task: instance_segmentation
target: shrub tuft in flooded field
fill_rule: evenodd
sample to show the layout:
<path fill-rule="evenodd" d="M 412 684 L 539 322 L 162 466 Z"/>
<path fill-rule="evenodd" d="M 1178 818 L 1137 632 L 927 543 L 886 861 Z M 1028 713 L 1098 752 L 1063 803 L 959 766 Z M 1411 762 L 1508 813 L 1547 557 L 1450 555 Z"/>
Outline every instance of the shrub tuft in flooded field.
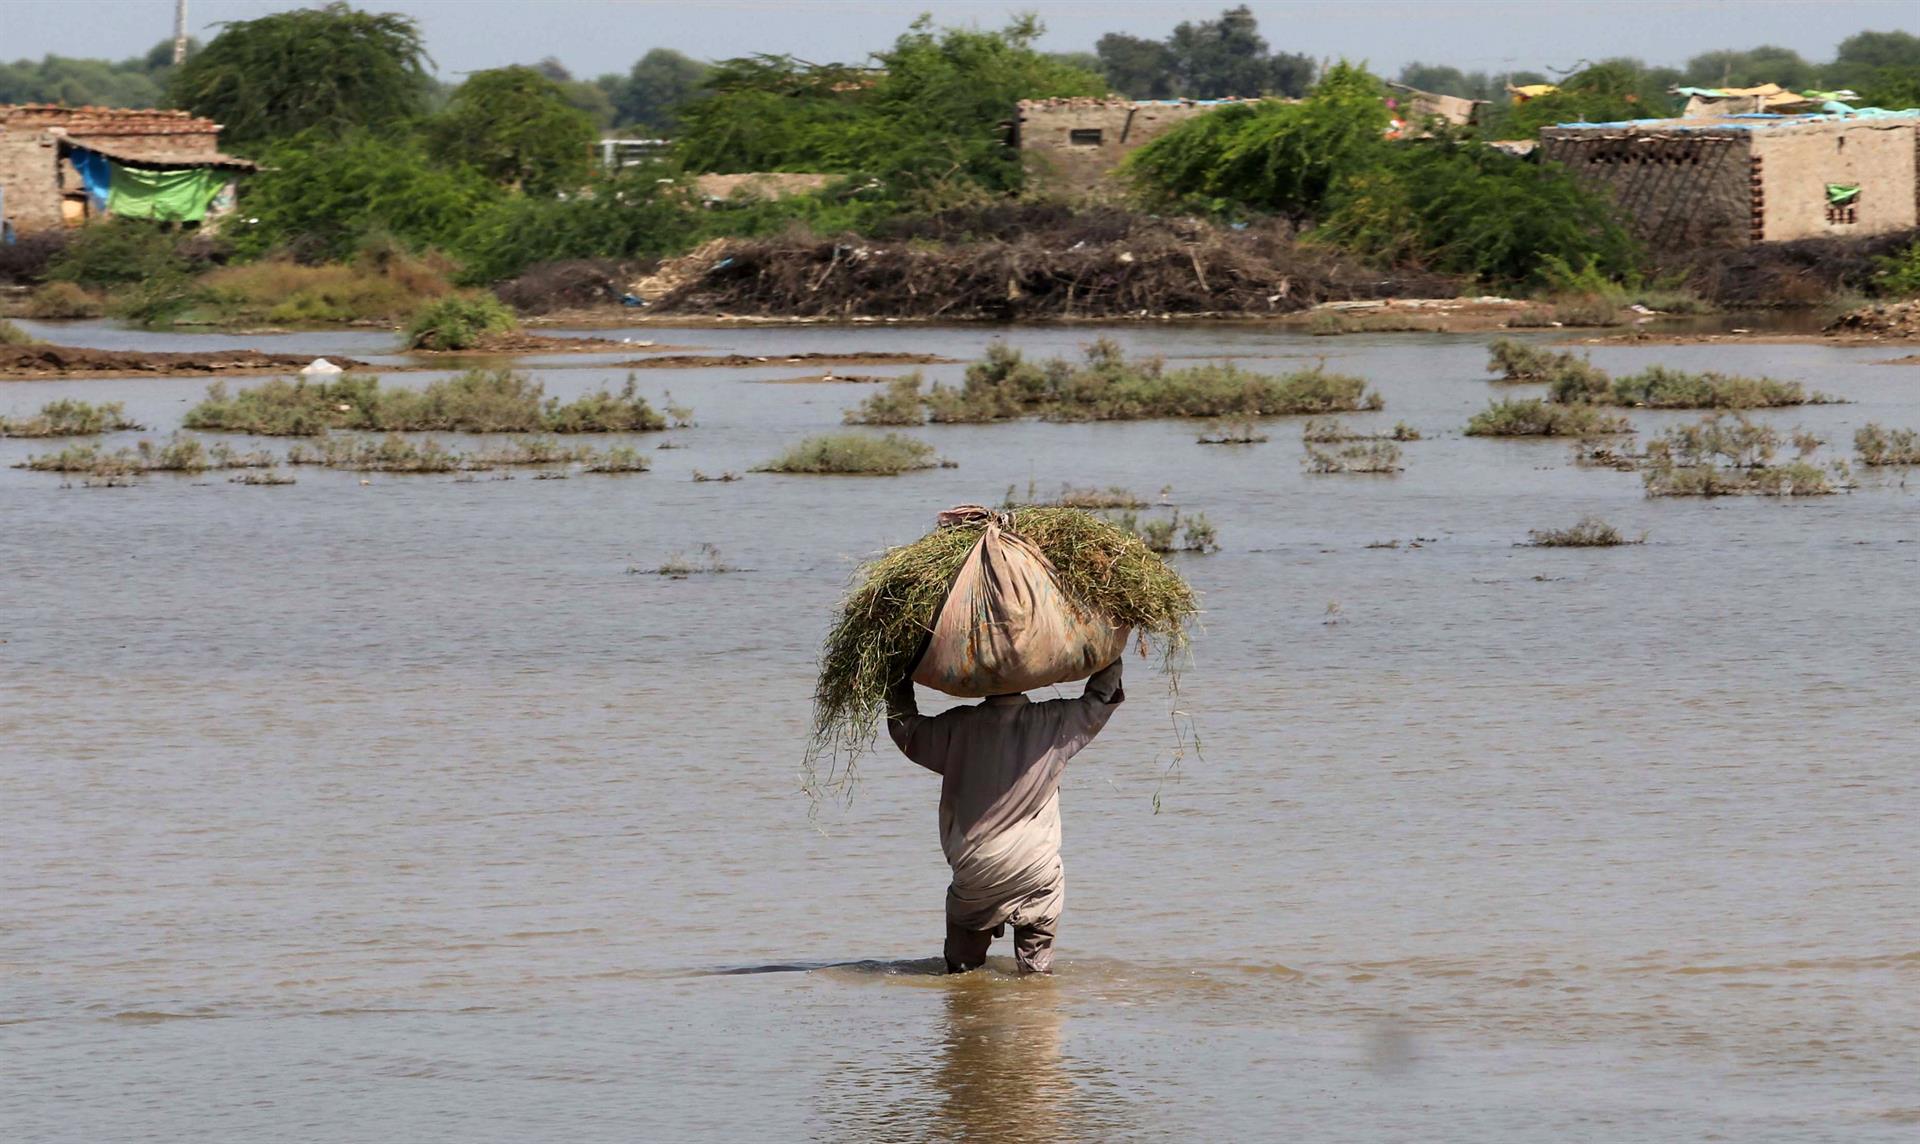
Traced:
<path fill-rule="evenodd" d="M 896 433 L 875 436 L 855 433 L 837 433 L 807 438 L 757 471 L 795 474 L 896 475 L 907 471 L 940 467 L 947 464 L 937 459 L 933 445 Z"/>
<path fill-rule="evenodd" d="M 0 418 L 0 437 L 37 438 L 95 435 L 108 432 L 139 430 L 144 427 L 126 418 L 122 403 L 103 403 L 97 406 L 81 400 L 64 399 L 45 404 L 37 415 L 26 418 Z"/>
<path fill-rule="evenodd" d="M 1245 418 L 1379 409 L 1383 401 L 1362 379 L 1328 372 L 1319 367 L 1278 375 L 1251 373 L 1228 363 L 1169 370 L 1160 358 L 1128 359 L 1116 342 L 1102 338 L 1087 346 L 1082 363 L 1055 358 L 1040 362 L 1028 361 L 1019 350 L 1000 344 L 990 346 L 984 359 L 969 366 L 961 386 L 926 385 L 916 374 L 896 380 L 885 393 L 873 395 L 845 416 L 849 424 L 895 425 L 920 423 L 915 417 L 945 423 L 980 423 L 1033 417 L 1055 421 L 1120 420 L 1183 418 Z"/>
<path fill-rule="evenodd" d="M 1318 474 L 1354 473 L 1359 474 L 1387 474 L 1399 472 L 1405 467 L 1401 464 L 1402 453 L 1398 446 L 1388 441 L 1381 440 L 1368 443 L 1356 443 L 1337 450 L 1320 449 L 1311 443 L 1306 443 L 1304 463 L 1308 472 Z"/>
<path fill-rule="evenodd" d="M 1799 456 L 1782 464 L 1775 459 L 1785 438 L 1770 426 L 1749 420 L 1744 414 L 1713 414 L 1694 425 L 1678 426 L 1649 442 L 1642 477 L 1649 496 L 1690 496 L 1761 495 L 1786 497 L 1831 494 L 1851 485 L 1846 463 L 1838 461 L 1824 468 L 1810 460 L 1811 450 L 1804 441 L 1798 442 Z"/>
<path fill-rule="evenodd" d="M 313 436 L 332 430 L 555 433 L 564 434 L 639 432 L 666 429 L 669 421 L 639 394 L 632 375 L 617 395 L 602 389 L 566 403 L 544 395 L 544 385 L 519 372 L 500 369 L 471 371 L 432 383 L 422 390 L 383 387 L 375 376 L 348 374 L 332 381 L 274 380 L 232 395 L 221 382 L 210 387 L 206 399 L 188 411 L 183 422 L 186 428 L 274 436 Z"/>
<path fill-rule="evenodd" d="M 1607 547 L 1639 544 L 1644 543 L 1645 536 L 1629 540 L 1614 526 L 1594 516 L 1585 516 L 1569 528 L 1530 531 L 1528 545 L 1534 547 Z"/>
<path fill-rule="evenodd" d="M 1497 401 L 1471 418 L 1465 430 L 1468 436 L 1560 436 L 1585 437 L 1632 432 L 1632 426 L 1625 417 L 1604 412 L 1590 405 L 1553 403 L 1537 399 Z"/>
<path fill-rule="evenodd" d="M 1856 431 L 1853 443 L 1861 464 L 1874 467 L 1920 465 L 1920 434 L 1912 429 L 1887 429 L 1876 423 L 1869 423 Z"/>

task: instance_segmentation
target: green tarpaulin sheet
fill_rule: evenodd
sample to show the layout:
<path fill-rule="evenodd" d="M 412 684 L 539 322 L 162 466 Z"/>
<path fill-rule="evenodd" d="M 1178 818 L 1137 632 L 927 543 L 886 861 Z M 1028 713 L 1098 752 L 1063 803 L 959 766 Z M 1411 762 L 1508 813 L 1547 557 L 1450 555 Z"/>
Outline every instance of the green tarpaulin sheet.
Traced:
<path fill-rule="evenodd" d="M 1826 189 L 1828 204 L 1836 206 L 1845 205 L 1854 201 L 1860 196 L 1861 186 L 1857 184 L 1827 184 Z"/>
<path fill-rule="evenodd" d="M 117 216 L 179 222 L 200 222 L 227 179 L 222 173 L 210 168 L 191 168 L 172 170 L 147 170 L 129 167 L 113 161 L 107 210 Z"/>

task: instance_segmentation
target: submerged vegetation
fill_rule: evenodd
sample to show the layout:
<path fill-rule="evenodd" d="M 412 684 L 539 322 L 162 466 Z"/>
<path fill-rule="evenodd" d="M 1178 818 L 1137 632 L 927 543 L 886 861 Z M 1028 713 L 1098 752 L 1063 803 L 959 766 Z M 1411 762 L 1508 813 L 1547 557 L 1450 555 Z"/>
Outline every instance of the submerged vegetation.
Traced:
<path fill-rule="evenodd" d="M 1572 526 L 1560 529 L 1534 530 L 1529 532 L 1528 547 L 1605 547 L 1631 545 L 1643 543 L 1645 538 L 1628 539 L 1614 526 L 1595 516 L 1585 516 Z"/>
<path fill-rule="evenodd" d="M 311 436 L 337 429 L 389 431 L 619 433 L 667 429 L 668 421 L 637 393 L 632 375 L 618 394 L 598 390 L 567 403 L 545 396 L 544 386 L 523 373 L 502 369 L 471 371 L 429 384 L 423 391 L 383 387 L 375 376 L 346 374 L 333 381 L 276 380 L 230 395 L 222 383 L 212 385 L 205 400 L 188 411 L 183 422 L 186 428 L 274 436 Z"/>
<path fill-rule="evenodd" d="M 519 439 L 466 454 L 433 439 L 417 441 L 392 432 L 383 437 L 351 436 L 322 436 L 311 442 L 297 442 L 290 446 L 285 461 L 292 466 L 306 465 L 348 470 L 405 473 L 432 473 L 480 471 L 503 467 L 591 464 L 596 456 L 590 447 L 563 445 L 549 438 Z"/>
<path fill-rule="evenodd" d="M 871 745 L 884 710 L 887 688 L 912 674 L 945 596 L 982 530 L 977 524 L 942 527 L 913 543 L 892 549 L 861 569 L 824 646 L 815 697 L 813 733 L 806 760 L 809 790 L 830 783 L 850 790 L 856 758 Z M 1169 671 L 1176 670 L 1187 646 L 1189 625 L 1198 617 L 1198 603 L 1189 585 L 1139 538 L 1111 521 L 1075 508 L 1033 507 L 1012 510 L 1010 530 L 1037 545 L 1053 565 L 1063 589 L 1078 603 L 1134 631 L 1140 640 L 1157 646 Z"/>
<path fill-rule="evenodd" d="M 1501 375 L 1500 380 L 1522 383 L 1545 383 L 1578 384 L 1595 375 L 1606 377 L 1585 358 L 1569 352 L 1558 352 L 1512 339 L 1498 339 L 1490 344 L 1488 370 Z"/>
<path fill-rule="evenodd" d="M 837 433 L 807 438 L 757 471 L 794 474 L 896 475 L 913 470 L 936 468 L 948 464 L 939 460 L 931 444 L 896 433 L 877 436 L 855 433 Z"/>
<path fill-rule="evenodd" d="M 1264 443 L 1270 439 L 1268 435 L 1260 430 L 1257 423 L 1250 419 L 1217 421 L 1198 437 L 1198 443 L 1205 445 L 1244 445 Z"/>
<path fill-rule="evenodd" d="M 1465 431 L 1468 436 L 1561 436 L 1582 437 L 1633 432 L 1631 425 L 1625 417 L 1604 412 L 1590 405 L 1552 403 L 1538 399 L 1496 401 L 1470 419 Z"/>
<path fill-rule="evenodd" d="M 407 346 L 412 349 L 452 351 L 472 349 L 480 345 L 487 337 L 511 332 L 518 328 L 518 321 L 513 312 L 491 294 L 455 294 L 441 299 L 420 310 L 407 329 Z"/>
<path fill-rule="evenodd" d="M 1367 474 L 1388 474 L 1403 470 L 1401 448 L 1388 441 L 1381 440 L 1360 444 L 1352 444 L 1337 450 L 1320 449 L 1310 442 L 1305 444 L 1304 463 L 1308 472 L 1318 474 L 1354 473 Z"/>
<path fill-rule="evenodd" d="M 1799 455 L 1788 462 L 1775 460 L 1785 440 L 1779 432 L 1740 413 L 1712 414 L 1695 424 L 1676 427 L 1649 442 L 1642 476 L 1648 496 L 1713 496 L 1738 495 L 1799 496 L 1831 494 L 1848 485 L 1849 474 L 1843 461 L 1822 468 L 1810 459 L 1819 442 L 1805 435 L 1795 435 Z"/>
<path fill-rule="evenodd" d="M 1356 430 L 1334 419 L 1315 419 L 1307 421 L 1302 429 L 1302 441 L 1314 443 L 1335 443 L 1359 441 L 1386 441 L 1407 442 L 1420 440 L 1422 436 L 1418 429 L 1403 421 L 1395 423 L 1390 430 L 1383 432 L 1367 432 Z"/>
<path fill-rule="evenodd" d="M 196 438 L 176 435 L 162 444 L 143 439 L 133 447 L 106 452 L 96 444 L 73 445 L 55 454 L 35 455 L 13 466 L 36 471 L 81 474 L 98 477 L 121 477 L 154 472 L 199 473 L 211 470 L 245 468 L 268 468 L 276 462 L 272 455 L 260 452 L 239 453 L 220 443 L 208 447 Z"/>
<path fill-rule="evenodd" d="M 20 328 L 12 322 L 5 319 L 0 319 L 0 346 L 17 346 L 38 344 L 38 340 Z"/>
<path fill-rule="evenodd" d="M 145 428 L 125 417 L 124 404 L 116 402 L 93 405 L 81 400 L 63 399 L 45 404 L 37 415 L 24 418 L 11 418 L 0 416 L 0 437 L 36 438 L 95 435 L 110 432 L 137 430 Z"/>
<path fill-rule="evenodd" d="M 1657 365 L 1617 379 L 1584 358 L 1570 353 L 1555 352 L 1505 338 L 1490 343 L 1488 369 L 1506 381 L 1548 384 L 1550 401 L 1566 404 L 1588 403 L 1657 408 L 1742 409 L 1825 403 L 1835 400 L 1794 382 L 1713 372 L 1688 372 Z"/>
<path fill-rule="evenodd" d="M 1912 429 L 1887 429 L 1876 423 L 1869 423 L 1855 432 L 1854 447 L 1862 464 L 1875 467 L 1920 465 L 1920 433 Z"/>
<path fill-rule="evenodd" d="M 1268 416 L 1378 409 L 1383 404 L 1362 379 L 1330 373 L 1318 367 L 1277 376 L 1251 373 L 1226 364 L 1168 370 L 1160 358 L 1128 359 L 1118 344 L 1104 337 L 1087 346 L 1081 364 L 1059 358 L 1030 363 L 1020 351 L 999 343 L 990 346 L 984 359 L 970 366 L 958 389 L 937 384 L 925 390 L 917 374 L 896 380 L 886 392 L 872 396 L 845 416 L 852 424 L 913 425 L 929 420 L 944 423 L 978 423 L 1033 417 L 1056 421 Z"/>

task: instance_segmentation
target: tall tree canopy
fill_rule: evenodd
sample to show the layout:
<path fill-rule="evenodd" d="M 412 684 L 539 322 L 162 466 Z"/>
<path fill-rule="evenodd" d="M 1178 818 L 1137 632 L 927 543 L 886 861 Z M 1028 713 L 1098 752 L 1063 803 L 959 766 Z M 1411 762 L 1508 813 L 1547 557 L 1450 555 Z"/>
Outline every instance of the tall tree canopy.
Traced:
<path fill-rule="evenodd" d="M 672 49 L 653 48 L 637 61 L 612 94 L 617 124 L 655 134 L 666 134 L 675 126 L 679 109 L 697 94 L 713 72 L 712 67 Z"/>
<path fill-rule="evenodd" d="M 175 104 L 223 123 L 227 143 L 241 150 L 312 129 L 338 134 L 358 129 L 384 130 L 406 121 L 422 112 L 431 84 L 426 53 L 415 22 L 395 13 L 367 13 L 337 1 L 323 7 L 286 11 L 253 20 L 223 24 L 216 39 L 174 72 L 170 88 Z"/>
<path fill-rule="evenodd" d="M 1817 86 L 1819 82 L 1818 69 L 1792 49 L 1771 45 L 1763 45 L 1752 49 L 1710 51 L 1688 59 L 1683 74 L 1688 85 L 1707 87 L 1747 87 L 1770 83 L 1797 90 Z"/>
<path fill-rule="evenodd" d="M 1224 11 L 1216 20 L 1180 22 L 1163 43 L 1121 33 L 1104 34 L 1095 47 L 1107 80 L 1116 90 L 1136 99 L 1178 97 L 1208 99 L 1270 95 L 1293 97 L 1304 95 L 1314 80 L 1313 60 L 1303 55 L 1271 52 L 1249 7 L 1244 4 Z"/>
<path fill-rule="evenodd" d="M 165 106 L 165 93 L 172 66 L 172 39 L 158 43 L 143 56 L 116 62 L 49 55 L 38 61 L 24 60 L 0 64 L 0 103 L 50 103 L 77 106 L 92 105 L 137 108 Z M 198 53 L 199 43 L 190 39 L 189 54 Z"/>
<path fill-rule="evenodd" d="M 452 93 L 448 106 L 427 123 L 429 152 L 442 163 L 466 165 L 499 185 L 543 196 L 579 186 L 590 172 L 591 147 L 598 134 L 591 116 L 572 105 L 561 85 L 532 67 L 512 66 L 474 73 Z"/>

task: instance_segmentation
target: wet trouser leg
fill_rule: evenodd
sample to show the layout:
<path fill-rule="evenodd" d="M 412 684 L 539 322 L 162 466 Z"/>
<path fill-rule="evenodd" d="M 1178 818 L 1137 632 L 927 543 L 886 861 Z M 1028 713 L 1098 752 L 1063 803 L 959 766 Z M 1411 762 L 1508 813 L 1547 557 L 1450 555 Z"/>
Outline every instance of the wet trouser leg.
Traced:
<path fill-rule="evenodd" d="M 979 968 L 985 963 L 989 946 L 994 938 L 1004 934 L 1004 926 L 997 926 L 989 931 L 979 931 L 963 928 L 948 920 L 944 951 L 945 960 L 948 973 L 960 973 Z"/>
<path fill-rule="evenodd" d="M 1016 924 L 1014 930 L 1016 964 L 1020 972 L 1049 974 L 1053 960 L 1053 944 L 1056 934 L 1057 916 L 1031 920 L 1026 924 Z"/>

